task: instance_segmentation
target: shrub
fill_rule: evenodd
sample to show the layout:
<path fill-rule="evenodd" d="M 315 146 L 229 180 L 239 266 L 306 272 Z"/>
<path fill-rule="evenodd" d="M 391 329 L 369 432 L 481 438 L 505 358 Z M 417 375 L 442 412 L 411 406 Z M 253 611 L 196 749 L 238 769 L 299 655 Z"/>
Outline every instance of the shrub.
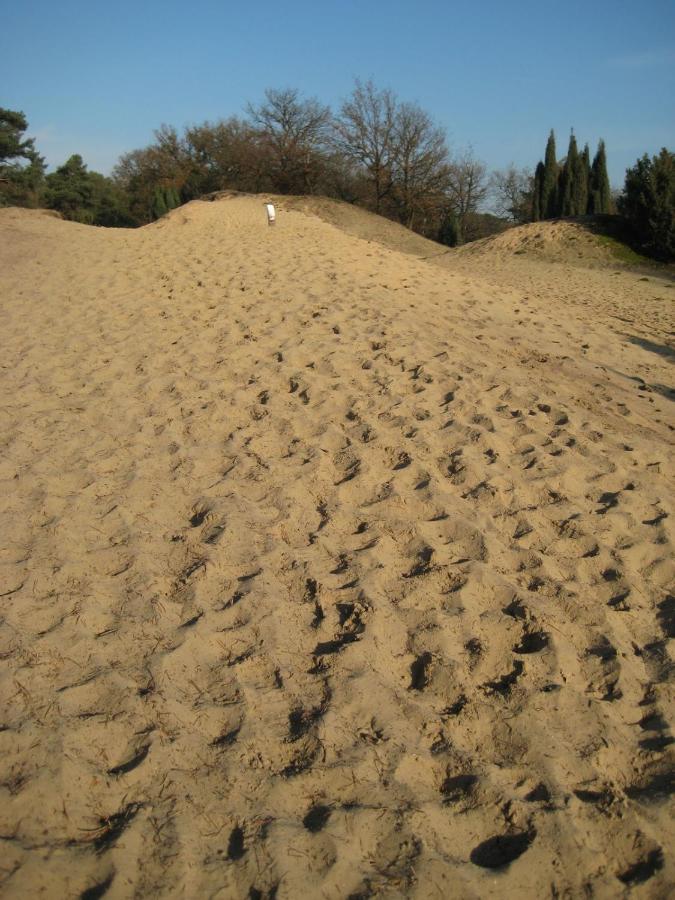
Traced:
<path fill-rule="evenodd" d="M 642 249 L 651 256 L 667 261 L 675 259 L 675 154 L 663 148 L 658 155 L 650 159 L 646 153 L 633 167 L 627 170 L 624 191 L 619 203 L 620 211 L 628 221 Z"/>

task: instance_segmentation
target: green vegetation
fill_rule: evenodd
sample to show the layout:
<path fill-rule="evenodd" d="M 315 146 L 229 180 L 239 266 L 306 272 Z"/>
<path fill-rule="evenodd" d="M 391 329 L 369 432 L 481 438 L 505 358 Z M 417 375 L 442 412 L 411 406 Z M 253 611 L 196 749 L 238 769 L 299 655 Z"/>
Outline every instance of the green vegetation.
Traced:
<path fill-rule="evenodd" d="M 658 155 L 650 159 L 646 154 L 636 162 L 635 166 L 627 170 L 624 192 L 619 204 L 620 210 L 632 228 L 635 239 L 640 247 L 645 252 L 659 259 L 667 261 L 675 259 L 675 154 L 663 148 Z"/>
<path fill-rule="evenodd" d="M 462 243 L 460 226 L 454 213 L 450 210 L 446 215 L 440 226 L 437 238 L 440 243 L 450 247 L 455 247 Z"/>
<path fill-rule="evenodd" d="M 531 204 L 531 220 L 536 221 L 564 216 L 582 216 L 590 214 L 607 214 L 613 211 L 607 168 L 606 154 L 604 141 L 600 140 L 597 152 L 591 166 L 588 144 L 579 155 L 575 134 L 571 133 L 567 157 L 559 163 L 556 159 L 555 136 L 552 130 L 547 141 L 544 163 L 538 163 L 535 173 Z"/>
<path fill-rule="evenodd" d="M 597 241 L 609 250 L 614 258 L 619 262 L 628 266 L 635 267 L 655 266 L 657 264 L 653 260 L 635 251 L 633 248 L 623 241 L 606 234 L 596 234 Z"/>
<path fill-rule="evenodd" d="M 539 206 L 541 218 L 550 218 L 558 215 L 558 183 L 560 171 L 556 158 L 555 132 L 551 131 L 547 141 L 541 186 L 541 194 Z"/>
<path fill-rule="evenodd" d="M 567 157 L 564 165 L 561 170 L 560 181 L 560 205 L 562 216 L 573 216 L 578 215 L 575 188 L 579 188 L 576 182 L 577 178 L 580 173 L 579 162 L 579 156 L 575 137 L 573 131 L 570 138 Z"/>
<path fill-rule="evenodd" d="M 155 220 L 182 203 L 219 190 L 318 195 L 340 199 L 379 213 L 435 240 L 450 220 L 457 220 L 456 236 L 481 236 L 494 230 L 494 222 L 478 212 L 490 189 L 486 167 L 469 152 L 451 157 L 444 133 L 418 105 L 400 101 L 393 92 L 359 81 L 336 113 L 313 98 L 303 98 L 295 89 L 267 90 L 261 103 L 248 105 L 247 116 L 187 127 L 182 133 L 170 126 L 162 126 L 149 146 L 122 155 L 109 178 L 88 170 L 82 158 L 76 154 L 46 178 L 42 167 L 35 174 L 23 158 L 12 168 L 12 184 L 7 177 L 0 182 L 1 203 L 17 205 L 46 205 L 70 219 L 100 225 L 140 225 Z M 28 124 L 22 114 L 5 111 L 11 136 L 2 161 L 22 151 L 24 158 L 33 152 L 32 141 L 20 139 Z M 34 174 L 33 193 L 18 188 Z"/>
<path fill-rule="evenodd" d="M 183 203 L 217 191 L 316 195 L 342 200 L 379 213 L 450 247 L 497 233 L 510 225 L 565 216 L 605 216 L 613 211 L 604 141 L 600 141 L 591 165 L 588 143 L 580 153 L 572 131 L 566 158 L 557 161 L 555 132 L 548 135 L 544 157 L 533 172 L 511 165 L 489 177 L 485 165 L 468 151 L 453 155 L 448 150 L 445 134 L 418 105 L 400 101 L 393 92 L 359 80 L 336 114 L 314 98 L 303 98 L 296 89 L 266 90 L 263 102 L 248 106 L 247 116 L 189 126 L 182 133 L 164 124 L 149 146 L 122 155 L 109 178 L 89 169 L 77 153 L 48 175 L 33 138 L 26 138 L 28 123 L 23 112 L 0 108 L 0 206 L 48 207 L 75 221 L 102 226 L 133 227 L 156 220 Z M 675 257 L 675 166 L 673 154 L 665 149 L 651 159 L 645 155 L 628 171 L 618 210 L 631 225 L 634 245 L 643 253 L 667 260 Z M 611 236 L 601 238 L 633 265 L 641 261 Z M 489 196 L 497 216 L 483 211 Z"/>
<path fill-rule="evenodd" d="M 612 213 L 612 207 L 611 194 L 607 169 L 605 145 L 601 139 L 592 166 L 589 187 L 589 205 L 588 212 L 596 215 Z"/>
<path fill-rule="evenodd" d="M 533 188 L 532 207 L 532 221 L 539 221 L 544 215 L 544 211 L 542 208 L 542 190 L 544 171 L 544 164 L 540 161 L 537 165 L 535 171 Z"/>
<path fill-rule="evenodd" d="M 28 139 L 24 136 L 28 126 L 24 113 L 0 108 L 0 206 L 16 205 L 30 207 L 36 207 L 40 205 L 42 187 L 45 167 L 44 160 L 36 151 L 33 139 Z"/>
<path fill-rule="evenodd" d="M 590 154 L 588 144 L 585 144 L 584 149 L 578 157 L 576 166 L 573 177 L 573 201 L 576 215 L 582 215 L 588 210 L 591 166 L 590 165 Z"/>
<path fill-rule="evenodd" d="M 81 157 L 77 154 L 70 157 L 65 164 L 45 177 L 44 202 L 47 208 L 60 212 L 65 218 L 88 224 L 112 226 L 127 226 L 133 224 L 126 207 L 126 198 L 111 180 L 98 173 L 88 171 Z"/>

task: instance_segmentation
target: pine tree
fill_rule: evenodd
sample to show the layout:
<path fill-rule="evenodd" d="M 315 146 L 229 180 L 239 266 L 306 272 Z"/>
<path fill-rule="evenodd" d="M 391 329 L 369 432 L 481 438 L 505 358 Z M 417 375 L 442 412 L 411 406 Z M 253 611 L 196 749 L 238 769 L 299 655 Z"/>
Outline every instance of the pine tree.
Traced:
<path fill-rule="evenodd" d="M 541 195 L 543 182 L 544 164 L 540 161 L 537 165 L 534 177 L 532 201 L 532 221 L 537 222 L 542 218 Z"/>
<path fill-rule="evenodd" d="M 595 214 L 606 214 L 611 212 L 611 195 L 607 169 L 606 154 L 604 140 L 600 139 L 597 151 L 593 161 L 591 173 L 591 211 Z"/>
<path fill-rule="evenodd" d="M 541 195 L 541 218 L 555 218 L 558 214 L 558 165 L 556 157 L 555 136 L 553 130 L 551 130 L 546 147 Z"/>
<path fill-rule="evenodd" d="M 574 193 L 574 181 L 578 166 L 578 160 L 579 156 L 575 137 L 572 130 L 569 143 L 568 154 L 562 171 L 561 180 L 560 203 L 560 214 L 563 216 L 574 216 L 578 214 Z"/>
<path fill-rule="evenodd" d="M 45 160 L 35 151 L 34 138 L 24 138 L 28 125 L 25 115 L 21 112 L 0 108 L 0 206 L 11 205 L 34 207 L 39 205 L 44 187 Z"/>

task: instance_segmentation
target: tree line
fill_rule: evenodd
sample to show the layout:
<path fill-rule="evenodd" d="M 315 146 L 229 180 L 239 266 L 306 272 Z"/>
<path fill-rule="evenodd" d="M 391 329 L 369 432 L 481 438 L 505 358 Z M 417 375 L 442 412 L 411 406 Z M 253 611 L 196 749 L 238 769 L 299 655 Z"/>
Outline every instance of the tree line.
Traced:
<path fill-rule="evenodd" d="M 127 195 L 130 215 L 138 222 L 150 221 L 165 207 L 220 190 L 328 196 L 372 210 L 436 240 L 442 231 L 456 242 L 490 226 L 498 226 L 497 219 L 478 212 L 490 191 L 487 168 L 468 151 L 451 155 L 444 132 L 419 105 L 401 101 L 391 90 L 358 81 L 336 114 L 315 98 L 303 98 L 296 89 L 266 90 L 263 102 L 247 105 L 246 116 L 186 127 L 181 134 L 172 126 L 160 127 L 151 146 L 123 154 L 113 172 L 113 179 Z"/>
<path fill-rule="evenodd" d="M 506 227 L 499 217 L 480 211 L 492 188 L 487 167 L 468 150 L 451 155 L 444 132 L 419 105 L 402 101 L 390 89 L 378 89 L 372 82 L 358 82 L 336 114 L 315 98 L 304 98 L 296 89 L 269 89 L 259 104 L 248 104 L 245 115 L 189 126 L 181 130 L 163 124 L 149 145 L 122 155 L 109 178 L 89 170 L 78 154 L 48 175 L 32 140 L 23 137 L 27 124 L 24 114 L 0 109 L 0 142 L 6 136 L 6 146 L 0 145 L 0 203 L 51 207 L 71 219 L 99 225 L 138 226 L 157 219 L 176 206 L 209 193 L 226 190 L 262 193 L 322 195 L 356 204 L 390 218 L 432 239 L 442 238 L 453 245 Z"/>
<path fill-rule="evenodd" d="M 445 133 L 419 105 L 400 100 L 394 92 L 359 80 L 336 113 L 316 99 L 303 97 L 296 89 L 269 89 L 260 103 L 247 105 L 245 115 L 185 127 L 182 132 L 166 124 L 155 132 L 152 144 L 122 155 L 109 178 L 89 170 L 79 154 L 49 174 L 33 140 L 24 136 L 28 125 L 24 113 L 0 109 L 0 205 L 47 206 L 74 220 L 96 225 L 134 227 L 153 221 L 183 203 L 223 189 L 259 193 L 324 195 L 369 209 L 439 242 L 452 246 L 502 230 L 510 225 L 549 218 L 613 212 L 604 141 L 600 142 L 592 163 L 587 144 L 580 153 L 573 132 L 565 159 L 556 158 L 555 135 L 551 131 L 543 160 L 533 172 L 513 166 L 492 173 L 469 151 L 450 153 Z M 628 174 L 618 211 L 633 223 L 638 242 L 649 252 L 666 257 L 672 252 L 673 210 L 673 155 L 664 149 L 659 157 L 641 160 Z M 482 211 L 489 202 L 496 215 Z"/>

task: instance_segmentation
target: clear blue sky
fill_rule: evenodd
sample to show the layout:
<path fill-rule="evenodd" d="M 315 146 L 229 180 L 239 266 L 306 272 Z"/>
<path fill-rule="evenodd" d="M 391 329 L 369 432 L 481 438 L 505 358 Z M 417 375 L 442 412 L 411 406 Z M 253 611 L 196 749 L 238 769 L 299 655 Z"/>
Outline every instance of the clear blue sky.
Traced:
<path fill-rule="evenodd" d="M 542 155 L 549 128 L 557 130 L 559 156 L 564 155 L 570 128 L 594 150 L 600 136 L 606 139 L 612 183 L 621 186 L 625 168 L 644 152 L 655 153 L 663 145 L 675 150 L 675 0 L 570 0 L 554 3 L 547 0 L 417 0 L 373 2 L 366 0 L 288 0 L 284 2 L 137 0 L 130 2 L 3 0 L 0 16 L 0 105 L 25 111 L 38 147 L 52 168 L 77 151 L 93 169 L 108 173 L 121 153 L 147 144 L 160 123 L 183 125 L 242 113 L 246 102 L 260 100 L 266 87 L 296 87 L 336 108 L 357 76 L 394 89 L 402 99 L 420 102 L 447 131 L 453 148 L 468 146 L 493 169 L 511 162 L 532 167 Z"/>

